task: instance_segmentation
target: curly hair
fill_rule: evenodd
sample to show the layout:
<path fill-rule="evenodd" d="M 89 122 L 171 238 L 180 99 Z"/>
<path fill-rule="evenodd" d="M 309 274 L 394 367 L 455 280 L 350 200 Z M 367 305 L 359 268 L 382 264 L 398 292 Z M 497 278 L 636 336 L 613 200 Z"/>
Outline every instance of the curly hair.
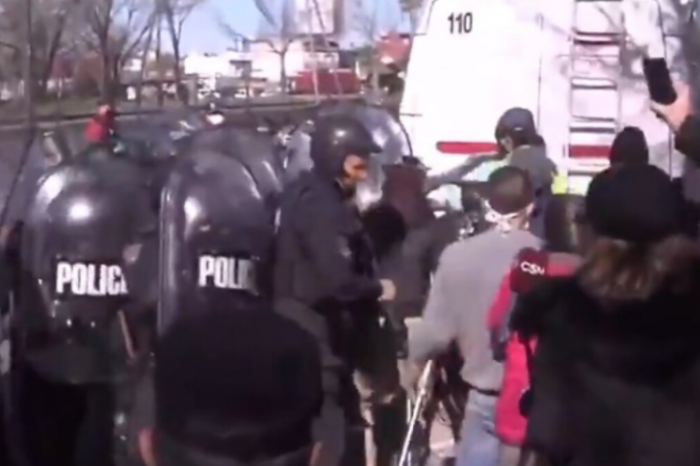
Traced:
<path fill-rule="evenodd" d="M 597 238 L 591 246 L 578 273 L 579 282 L 591 296 L 602 301 L 621 300 L 646 300 L 664 289 L 675 293 L 686 291 L 696 283 L 697 268 L 700 263 L 700 247 L 691 239 L 683 235 L 673 235 L 651 245 L 634 244 L 606 237 Z"/>

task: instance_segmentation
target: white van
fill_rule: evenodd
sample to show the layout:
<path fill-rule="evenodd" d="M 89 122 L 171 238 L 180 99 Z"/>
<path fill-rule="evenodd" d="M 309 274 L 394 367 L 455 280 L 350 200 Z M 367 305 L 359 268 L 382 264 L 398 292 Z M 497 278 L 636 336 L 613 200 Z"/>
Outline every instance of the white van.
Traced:
<path fill-rule="evenodd" d="M 464 163 L 467 157 L 496 152 L 494 132 L 497 118 L 510 107 L 523 107 L 532 110 L 550 154 L 564 175 L 569 192 L 584 192 L 592 175 L 606 166 L 609 148 L 616 131 L 627 125 L 637 126 L 644 130 L 649 143 L 653 162 L 676 176 L 681 170 L 681 159 L 673 153 L 671 135 L 665 125 L 650 111 L 648 92 L 641 65 L 642 55 L 665 57 L 675 77 L 685 79 L 687 71 L 681 40 L 688 7 L 679 4 L 684 0 L 587 0 L 426 0 L 421 20 L 414 39 L 400 111 L 400 118 L 411 140 L 413 152 L 436 174 Z M 437 193 L 437 198 L 455 200 L 453 191 L 445 190 Z M 472 172 L 471 178 L 484 178 L 491 169 Z"/>

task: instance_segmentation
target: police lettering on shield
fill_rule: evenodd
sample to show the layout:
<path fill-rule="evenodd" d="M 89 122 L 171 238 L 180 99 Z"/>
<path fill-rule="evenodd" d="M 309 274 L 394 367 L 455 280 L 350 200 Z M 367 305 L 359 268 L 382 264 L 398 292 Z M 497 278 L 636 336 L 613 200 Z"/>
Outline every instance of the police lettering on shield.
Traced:
<path fill-rule="evenodd" d="M 252 260 L 226 256 L 203 255 L 199 257 L 198 266 L 198 286 L 204 288 L 214 288 L 230 290 L 243 290 L 252 292 L 256 292 L 255 273 L 255 264 Z"/>
<path fill-rule="evenodd" d="M 127 294 L 127 286 L 120 266 L 112 264 L 86 263 L 58 261 L 56 265 L 55 276 L 55 293 L 60 296 L 89 296 L 94 297 L 123 296 Z"/>

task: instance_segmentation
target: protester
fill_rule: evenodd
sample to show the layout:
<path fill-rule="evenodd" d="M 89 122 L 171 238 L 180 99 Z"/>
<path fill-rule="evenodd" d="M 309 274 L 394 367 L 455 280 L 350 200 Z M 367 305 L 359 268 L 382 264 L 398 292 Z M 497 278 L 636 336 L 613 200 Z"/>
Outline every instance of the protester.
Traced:
<path fill-rule="evenodd" d="M 139 442 L 142 456 L 147 466 L 203 466 L 220 464 L 302 466 L 313 464 L 312 424 L 319 411 L 322 400 L 320 355 L 314 338 L 292 321 L 269 311 L 234 309 L 230 312 L 196 313 L 175 322 L 162 338 L 157 349 L 154 379 L 155 423 L 152 428 L 141 431 Z"/>
<path fill-rule="evenodd" d="M 501 152 L 506 154 L 508 164 L 526 170 L 530 176 L 536 191 L 545 190 L 549 188 L 557 171 L 555 163 L 547 155 L 546 146 L 542 137 L 538 134 L 533 115 L 529 110 L 515 107 L 508 110 L 502 115 L 497 124 L 495 134 Z"/>
<path fill-rule="evenodd" d="M 526 441 L 529 446 L 552 465 L 603 466 L 700 465 L 700 450 L 696 444 L 700 433 L 700 417 L 696 414 L 700 401 L 700 346 L 697 342 L 700 326 L 697 304 L 700 300 L 700 249 L 683 234 L 682 201 L 670 178 L 657 167 L 647 165 L 610 168 L 593 177 L 585 201 L 586 216 L 595 238 L 574 277 L 549 279 L 518 300 L 511 321 L 511 329 L 527 338 L 537 338 L 538 346 L 533 363 L 531 404 Z"/>
<path fill-rule="evenodd" d="M 457 459 L 458 466 L 494 466 L 497 460 L 498 441 L 493 432 L 493 411 L 502 379 L 502 366 L 492 358 L 488 335 L 483 326 L 488 310 L 504 274 L 509 268 L 517 252 L 523 248 L 540 246 L 540 240 L 528 231 L 529 217 L 533 209 L 534 191 L 531 180 L 525 171 L 514 167 L 503 167 L 494 171 L 489 178 L 485 189 L 490 221 L 495 225 L 491 230 L 448 246 L 443 253 L 435 275 L 422 321 L 411 333 L 409 339 L 409 358 L 419 365 L 445 352 L 453 341 L 458 342 L 464 361 L 461 376 L 471 386 Z"/>
<path fill-rule="evenodd" d="M 87 143 L 92 144 L 102 144 L 108 141 L 109 137 L 114 130 L 115 116 L 113 107 L 107 104 L 99 106 L 96 113 L 88 122 L 84 131 L 84 138 Z"/>
<path fill-rule="evenodd" d="M 381 333 L 364 330 L 362 337 L 361 354 L 371 354 L 372 363 L 362 365 L 373 368 L 373 380 L 383 382 L 382 393 L 390 392 L 391 383 L 398 384 L 399 379 L 396 369 L 398 355 L 400 371 L 404 368 L 405 348 L 408 325 L 422 314 L 430 287 L 430 277 L 437 267 L 438 259 L 445 247 L 461 238 L 463 230 L 468 230 L 470 219 L 466 209 L 449 212 L 437 219 L 430 209 L 425 192 L 426 168 L 411 159 L 405 159 L 399 164 L 385 166 L 386 180 L 383 187 L 383 198 L 363 215 L 364 226 L 373 242 L 380 276 L 390 279 L 397 285 L 397 293 L 394 300 L 385 307 L 385 331 Z M 372 416 L 374 438 L 377 450 L 375 463 L 379 466 L 393 464 L 400 449 L 405 431 L 406 405 L 404 392 L 387 403 L 376 407 Z M 455 435 L 447 428 L 440 429 L 435 422 L 434 439 L 452 441 Z M 453 373 L 459 379 L 458 370 Z M 453 426 L 461 425 L 458 420 Z"/>
<path fill-rule="evenodd" d="M 690 88 L 685 84 L 677 83 L 676 88 L 677 99 L 672 104 L 666 105 L 652 102 L 652 108 L 668 125 L 675 134 L 675 148 L 687 157 L 682 177 L 682 184 L 685 197 L 690 201 L 700 204 L 700 119 L 693 114 L 693 103 Z"/>
<path fill-rule="evenodd" d="M 547 148 L 544 140 L 538 133 L 532 112 L 526 109 L 516 107 L 508 110 L 502 115 L 497 124 L 495 134 L 501 152 L 506 154 L 506 161 L 508 165 L 523 169 L 528 173 L 532 181 L 535 192 L 535 209 L 530 225 L 531 230 L 538 235 L 542 236 L 541 214 L 552 191 L 552 185 L 557 174 L 556 164 L 547 155 Z"/>
<path fill-rule="evenodd" d="M 648 164 L 650 159 L 649 150 L 645 136 L 642 130 L 636 127 L 627 126 L 616 135 L 611 147 L 609 157 L 610 165 L 614 166 L 625 165 Z"/>
<path fill-rule="evenodd" d="M 514 274 L 523 272 L 519 269 L 520 262 L 517 262 L 504 278 L 489 313 L 487 322 L 493 346 L 494 358 L 504 361 L 504 374 L 503 385 L 496 404 L 495 425 L 496 434 L 501 442 L 499 457 L 499 466 L 517 466 L 521 464 L 531 464 L 526 449 L 522 451 L 527 421 L 520 412 L 521 397 L 529 385 L 526 348 L 517 335 L 508 331 L 508 324 L 518 290 L 513 288 Z M 579 255 L 587 243 L 586 233 L 582 215 L 582 197 L 575 195 L 554 195 L 548 204 L 544 214 L 544 232 L 545 244 L 539 260 L 543 265 L 543 274 L 552 276 L 569 275 L 577 267 L 580 261 Z"/>
<path fill-rule="evenodd" d="M 675 134 L 675 148 L 687 157 L 682 176 L 676 182 L 683 195 L 688 202 L 686 206 L 686 231 L 692 238 L 697 238 L 700 233 L 700 138 L 697 133 L 700 129 L 700 120 L 692 112 L 693 105 L 689 87 L 684 84 L 676 84 L 677 99 L 674 103 L 667 105 L 652 102 L 652 108 L 660 117 L 664 119 Z"/>

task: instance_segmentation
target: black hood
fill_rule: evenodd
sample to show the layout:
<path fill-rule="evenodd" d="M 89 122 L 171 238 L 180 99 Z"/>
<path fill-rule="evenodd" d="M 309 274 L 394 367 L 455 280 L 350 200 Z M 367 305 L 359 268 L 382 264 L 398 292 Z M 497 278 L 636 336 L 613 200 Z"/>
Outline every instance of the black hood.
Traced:
<path fill-rule="evenodd" d="M 549 280 L 520 300 L 511 322 L 513 329 L 519 332 L 535 336 L 545 335 L 556 343 L 557 348 L 575 355 L 577 360 L 583 361 L 594 370 L 633 381 L 658 381 L 682 372 L 700 357 L 700 314 L 697 310 L 697 304 L 700 300 L 700 263 L 693 270 L 692 284 L 680 292 L 672 289 L 670 285 L 644 301 L 613 301 L 604 305 L 589 296 L 580 286 L 576 276 Z"/>

